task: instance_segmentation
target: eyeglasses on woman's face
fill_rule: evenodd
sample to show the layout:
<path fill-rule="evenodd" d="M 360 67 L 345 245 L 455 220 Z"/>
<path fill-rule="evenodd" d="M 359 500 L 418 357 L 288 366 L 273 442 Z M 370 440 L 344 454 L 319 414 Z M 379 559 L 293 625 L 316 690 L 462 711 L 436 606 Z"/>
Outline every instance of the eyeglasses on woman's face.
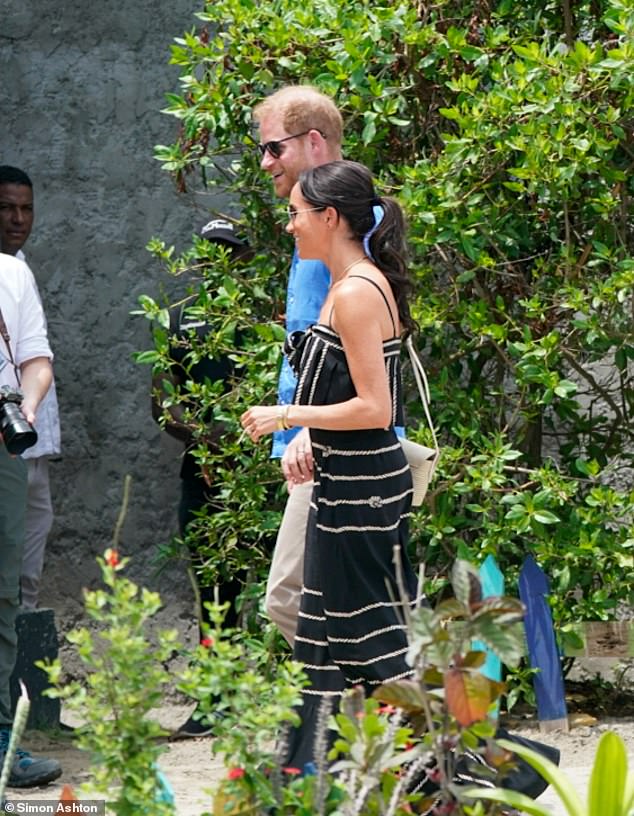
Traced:
<path fill-rule="evenodd" d="M 294 222 L 296 217 L 298 214 L 316 211 L 323 211 L 326 207 L 315 207 L 297 210 L 293 205 L 289 204 L 287 208 L 288 219 L 292 222 Z"/>
<path fill-rule="evenodd" d="M 268 151 L 271 156 L 276 159 L 280 158 L 284 149 L 282 145 L 284 142 L 301 137 L 308 134 L 311 130 L 315 130 L 317 129 L 311 128 L 310 129 L 278 140 L 271 140 L 257 145 L 259 151 L 262 157 Z M 322 131 L 317 130 L 324 140 L 326 136 Z"/>

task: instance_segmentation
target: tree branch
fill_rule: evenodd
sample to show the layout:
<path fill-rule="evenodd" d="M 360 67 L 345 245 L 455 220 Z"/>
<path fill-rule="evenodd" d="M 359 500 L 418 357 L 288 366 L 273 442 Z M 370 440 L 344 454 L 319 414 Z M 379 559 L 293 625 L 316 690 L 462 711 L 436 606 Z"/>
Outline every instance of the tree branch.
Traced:
<path fill-rule="evenodd" d="M 599 393 L 614 412 L 616 418 L 619 422 L 623 419 L 621 411 L 609 392 L 599 384 L 592 374 L 579 364 L 570 351 L 563 349 L 562 354 L 572 368 L 590 384 L 595 391 Z"/>

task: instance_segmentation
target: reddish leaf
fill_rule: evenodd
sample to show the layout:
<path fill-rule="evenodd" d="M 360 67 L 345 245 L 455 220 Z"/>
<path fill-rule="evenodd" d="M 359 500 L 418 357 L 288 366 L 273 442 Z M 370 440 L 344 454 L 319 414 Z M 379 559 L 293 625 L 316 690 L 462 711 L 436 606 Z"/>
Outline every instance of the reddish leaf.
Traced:
<path fill-rule="evenodd" d="M 493 614 L 497 620 L 506 622 L 513 620 L 522 620 L 525 613 L 525 607 L 521 600 L 509 597 L 490 596 L 473 605 L 472 612 L 474 618 L 487 614 Z"/>
<path fill-rule="evenodd" d="M 404 679 L 406 680 L 393 681 L 383 684 L 373 692 L 372 696 L 384 703 L 390 704 L 400 708 L 408 712 L 413 712 L 424 710 L 424 697 L 420 686 L 416 681 Z"/>
<path fill-rule="evenodd" d="M 462 727 L 468 727 L 473 723 L 485 718 L 492 700 L 491 693 L 491 681 L 483 675 L 477 672 L 464 671 L 457 668 L 452 668 L 446 673 L 444 682 L 446 702 L 450 712 Z"/>
<path fill-rule="evenodd" d="M 68 784 L 64 784 L 61 792 L 60 799 L 60 803 L 68 803 L 77 802 L 81 801 L 75 796 L 72 786 Z"/>

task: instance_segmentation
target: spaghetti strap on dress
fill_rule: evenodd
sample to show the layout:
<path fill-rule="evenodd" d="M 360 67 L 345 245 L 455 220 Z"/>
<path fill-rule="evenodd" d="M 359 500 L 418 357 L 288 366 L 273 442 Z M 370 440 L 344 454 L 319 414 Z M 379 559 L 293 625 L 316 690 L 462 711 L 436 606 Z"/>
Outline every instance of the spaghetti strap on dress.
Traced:
<path fill-rule="evenodd" d="M 380 286 L 373 280 L 367 276 L 357 275 L 350 275 L 347 277 L 353 278 L 357 278 L 365 280 L 374 286 L 378 291 L 382 297 L 385 303 L 392 323 L 393 331 L 393 338 L 396 338 L 397 335 L 396 326 L 393 314 L 392 309 L 386 296 L 384 292 Z"/>
<path fill-rule="evenodd" d="M 385 294 L 379 285 L 369 277 L 360 275 L 349 275 L 348 278 L 357 278 L 365 280 L 374 286 L 379 292 L 385 303 L 392 323 L 393 331 L 393 338 L 396 338 L 397 334 L 395 322 L 391 306 Z M 332 329 L 332 316 L 334 309 L 334 305 L 331 309 L 328 319 L 328 327 Z"/>

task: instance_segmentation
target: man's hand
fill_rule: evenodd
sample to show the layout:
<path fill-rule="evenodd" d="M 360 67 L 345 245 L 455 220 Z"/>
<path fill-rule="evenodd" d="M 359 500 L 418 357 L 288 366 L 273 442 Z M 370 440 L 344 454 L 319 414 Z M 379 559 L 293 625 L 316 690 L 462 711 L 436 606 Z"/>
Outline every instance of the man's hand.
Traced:
<path fill-rule="evenodd" d="M 21 411 L 26 420 L 32 425 L 34 424 L 36 416 L 34 406 L 33 408 L 30 404 L 26 404 L 26 400 L 21 403 L 20 408 Z"/>
<path fill-rule="evenodd" d="M 49 359 L 45 357 L 36 357 L 28 360 L 21 365 L 21 386 L 23 394 L 23 400 L 20 407 L 23 414 L 29 423 L 33 424 L 35 420 L 35 413 L 39 404 L 49 389 L 52 379 L 52 368 Z"/>
<path fill-rule="evenodd" d="M 282 471 L 287 482 L 287 488 L 290 493 L 294 486 L 312 480 L 313 476 L 313 459 L 309 428 L 303 428 L 289 443 L 281 460 Z"/>

